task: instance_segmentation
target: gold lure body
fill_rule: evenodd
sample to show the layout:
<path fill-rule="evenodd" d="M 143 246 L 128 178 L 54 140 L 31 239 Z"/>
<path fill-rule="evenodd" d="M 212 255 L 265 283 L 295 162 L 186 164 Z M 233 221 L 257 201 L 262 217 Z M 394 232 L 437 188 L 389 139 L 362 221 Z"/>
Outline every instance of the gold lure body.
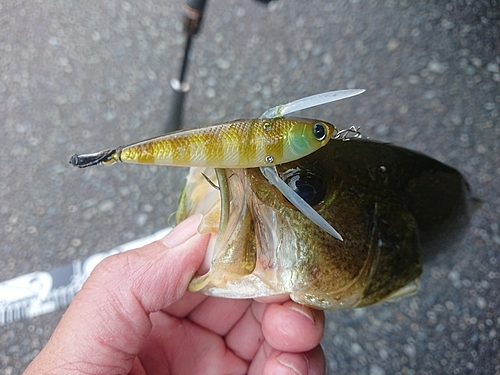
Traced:
<path fill-rule="evenodd" d="M 222 168 L 248 168 L 277 165 L 299 159 L 308 155 L 324 146 L 335 133 L 336 129 L 333 125 L 323 121 L 308 119 L 282 118 L 240 120 L 199 128 L 179 131 L 171 133 L 99 153 L 93 154 L 90 161 L 85 159 L 88 155 L 74 155 L 70 161 L 74 166 L 84 167 L 97 164 L 111 164 L 119 162 L 173 166 L 192 166 Z"/>

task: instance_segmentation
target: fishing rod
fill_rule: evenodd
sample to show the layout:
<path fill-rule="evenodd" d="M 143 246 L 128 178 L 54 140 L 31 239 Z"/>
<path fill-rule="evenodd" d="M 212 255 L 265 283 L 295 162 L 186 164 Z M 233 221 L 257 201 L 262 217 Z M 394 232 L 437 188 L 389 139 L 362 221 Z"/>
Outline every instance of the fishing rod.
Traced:
<path fill-rule="evenodd" d="M 191 86 L 185 80 L 187 72 L 189 57 L 189 53 L 191 46 L 193 37 L 197 34 L 200 28 L 204 10 L 206 4 L 206 0 L 187 0 L 187 1 L 183 9 L 184 16 L 183 27 L 186 37 L 183 60 L 178 80 L 175 78 L 171 79 L 170 83 L 173 90 L 173 95 L 168 117 L 165 126 L 165 132 L 169 132 L 180 129 L 182 125 L 182 115 L 184 99 Z"/>

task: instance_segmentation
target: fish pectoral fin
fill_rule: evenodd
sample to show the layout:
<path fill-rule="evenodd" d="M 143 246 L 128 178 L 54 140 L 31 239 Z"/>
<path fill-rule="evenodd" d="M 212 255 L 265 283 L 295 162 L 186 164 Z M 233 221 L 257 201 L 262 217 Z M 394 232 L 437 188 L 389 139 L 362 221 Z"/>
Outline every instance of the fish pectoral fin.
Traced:
<path fill-rule="evenodd" d="M 276 187 L 294 206 L 308 218 L 322 229 L 334 237 L 342 241 L 344 240 L 341 235 L 318 213 L 304 200 L 283 181 L 279 176 L 275 167 L 259 167 L 262 173 L 270 183 Z"/>

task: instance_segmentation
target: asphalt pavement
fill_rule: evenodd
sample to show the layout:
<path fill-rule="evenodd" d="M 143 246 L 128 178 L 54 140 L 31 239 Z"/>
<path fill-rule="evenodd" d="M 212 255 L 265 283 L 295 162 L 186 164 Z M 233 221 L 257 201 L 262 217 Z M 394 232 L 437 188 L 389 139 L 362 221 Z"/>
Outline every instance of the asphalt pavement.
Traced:
<path fill-rule="evenodd" d="M 401 0 L 371 1 L 276 0 L 267 5 L 248 0 L 208 1 L 202 30 L 194 40 L 188 76 L 191 87 L 186 99 L 184 122 L 186 127 L 206 125 L 233 119 L 257 117 L 267 108 L 319 92 L 348 88 L 363 88 L 368 91 L 359 97 L 304 111 L 303 116 L 325 119 L 341 127 L 359 126 L 365 136 L 423 152 L 462 171 L 475 196 L 483 200 L 461 242 L 425 266 L 418 294 L 395 303 L 385 303 L 362 309 L 328 312 L 323 344 L 330 374 L 500 374 L 500 6 L 498 0 L 471 1 L 465 0 L 434 2 Z M 74 153 L 98 151 L 163 133 L 172 95 L 169 80 L 178 76 L 183 50 L 182 1 L 82 1 L 60 0 L 32 2 L 11 1 L 0 3 L 0 282 L 36 271 L 48 271 L 162 229 L 176 206 L 187 169 L 126 165 L 78 170 L 67 163 Z M 19 374 L 46 343 L 64 311 L 60 309 L 52 313 L 0 324 L 0 375 Z"/>

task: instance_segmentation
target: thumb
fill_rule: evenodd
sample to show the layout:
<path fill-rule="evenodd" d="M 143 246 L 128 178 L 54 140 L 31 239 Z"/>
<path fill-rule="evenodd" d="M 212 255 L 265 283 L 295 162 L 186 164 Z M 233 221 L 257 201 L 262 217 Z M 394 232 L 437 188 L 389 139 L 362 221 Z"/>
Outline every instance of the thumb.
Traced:
<path fill-rule="evenodd" d="M 202 262 L 210 235 L 200 235 L 197 231 L 197 227 L 201 220 L 201 215 L 195 215 L 178 225 L 162 240 L 154 242 L 139 249 L 122 253 L 105 259 L 96 267 L 68 309 L 45 348 L 33 362 L 24 374 L 47 373 L 55 374 L 80 373 L 106 374 L 113 373 L 128 373 L 135 359 L 151 330 L 152 325 L 149 319 L 149 314 L 167 307 L 184 295 L 190 280 Z"/>

